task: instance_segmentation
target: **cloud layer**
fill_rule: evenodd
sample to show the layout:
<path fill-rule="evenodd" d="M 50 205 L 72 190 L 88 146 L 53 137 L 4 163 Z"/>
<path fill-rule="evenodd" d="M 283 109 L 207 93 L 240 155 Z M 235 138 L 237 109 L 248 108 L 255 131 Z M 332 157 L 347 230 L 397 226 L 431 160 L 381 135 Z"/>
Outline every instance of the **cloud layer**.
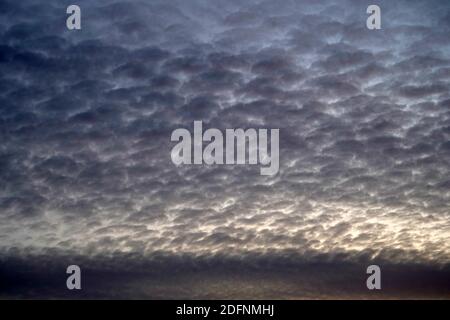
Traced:
<path fill-rule="evenodd" d="M 240 257 L 252 264 L 255 255 L 312 261 L 336 261 L 358 265 L 362 254 L 366 261 L 385 261 L 392 266 L 416 264 L 446 270 L 450 261 L 450 5 L 445 1 L 377 1 L 382 9 L 382 30 L 372 31 L 365 28 L 367 1 L 244 1 L 223 0 L 209 1 L 77 1 L 82 9 L 82 31 L 68 31 L 65 26 L 67 1 L 5 1 L 0 6 L 0 250 L 5 261 L 51 256 L 53 251 L 77 254 L 80 258 L 129 255 L 153 261 L 156 252 L 174 256 L 186 253 L 192 260 L 215 257 Z M 202 120 L 205 128 L 280 128 L 280 173 L 274 177 L 261 176 L 256 166 L 174 166 L 170 159 L 170 133 L 177 128 L 192 128 L 194 120 Z M 284 268 L 270 269 L 277 274 Z"/>

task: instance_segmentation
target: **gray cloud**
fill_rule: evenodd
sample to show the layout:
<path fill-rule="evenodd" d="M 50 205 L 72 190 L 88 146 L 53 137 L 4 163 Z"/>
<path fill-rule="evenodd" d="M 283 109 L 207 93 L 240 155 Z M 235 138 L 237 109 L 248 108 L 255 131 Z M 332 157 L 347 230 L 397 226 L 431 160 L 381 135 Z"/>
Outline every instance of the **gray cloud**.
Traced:
<path fill-rule="evenodd" d="M 65 2 L 20 1 L 3 1 L 0 10 L 0 251 L 7 261 L 27 255 L 47 256 L 53 251 L 74 253 L 79 259 L 120 253 L 153 261 L 155 252 L 207 258 L 211 255 L 238 256 L 252 264 L 255 255 L 264 254 L 265 258 L 291 252 L 307 262 L 318 254 L 333 257 L 342 253 L 355 270 L 359 252 L 370 253 L 366 261 L 381 259 L 394 268 L 416 263 L 426 270 L 446 267 L 450 262 L 450 195 L 449 191 L 450 147 L 450 76 L 449 7 L 445 1 L 381 1 L 383 30 L 370 31 L 365 28 L 367 1 L 354 1 L 313 3 L 305 1 L 216 1 L 212 3 L 201 1 L 79 1 L 83 14 L 82 31 L 68 31 L 65 27 Z M 254 166 L 174 166 L 170 160 L 170 134 L 176 127 L 192 128 L 194 120 L 204 120 L 204 127 L 229 128 L 280 128 L 280 173 L 274 177 L 263 177 Z"/>

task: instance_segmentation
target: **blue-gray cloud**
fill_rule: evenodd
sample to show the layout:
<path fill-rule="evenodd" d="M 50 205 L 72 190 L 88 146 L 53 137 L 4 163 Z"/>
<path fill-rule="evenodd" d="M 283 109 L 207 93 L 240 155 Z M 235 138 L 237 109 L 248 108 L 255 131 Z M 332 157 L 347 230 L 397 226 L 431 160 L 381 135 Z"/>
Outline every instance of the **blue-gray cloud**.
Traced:
<path fill-rule="evenodd" d="M 68 31 L 65 26 L 67 1 L 6 1 L 0 3 L 0 250 L 4 256 L 49 255 L 53 250 L 71 252 L 86 257 L 125 253 L 151 259 L 156 251 L 171 254 L 241 256 L 251 260 L 254 254 L 274 255 L 293 252 L 306 261 L 322 254 L 358 263 L 358 253 L 400 264 L 420 263 L 440 268 L 450 262 L 450 87 L 450 8 L 446 1 L 377 1 L 382 9 L 382 30 L 372 31 L 365 28 L 367 1 L 325 1 L 317 4 L 309 1 L 174 1 L 78 1 L 82 9 L 82 31 Z M 202 120 L 207 128 L 280 128 L 280 173 L 274 177 L 261 176 L 254 166 L 174 166 L 170 159 L 170 133 L 177 127 L 191 128 L 194 120 Z"/>

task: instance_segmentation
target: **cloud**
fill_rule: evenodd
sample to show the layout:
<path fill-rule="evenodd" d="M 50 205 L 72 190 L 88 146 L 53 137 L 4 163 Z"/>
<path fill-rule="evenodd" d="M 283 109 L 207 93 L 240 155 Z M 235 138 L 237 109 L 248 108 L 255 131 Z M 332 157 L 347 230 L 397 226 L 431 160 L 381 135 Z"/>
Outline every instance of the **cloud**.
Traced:
<path fill-rule="evenodd" d="M 360 253 L 357 261 L 346 261 L 347 256 L 344 252 L 334 256 L 318 255 L 308 261 L 292 252 L 285 252 L 272 255 L 250 254 L 245 258 L 216 255 L 211 256 L 171 255 L 156 252 L 146 259 L 134 254 L 116 254 L 108 256 L 89 257 L 52 252 L 52 256 L 29 256 L 25 258 L 16 252 L 13 257 L 3 258 L 0 268 L 0 279 L 3 285 L 0 297 L 19 298 L 33 298 L 38 287 L 40 298 L 87 299 L 245 299 L 256 299 L 323 299 L 366 298 L 376 299 L 395 298 L 449 298 L 447 285 L 450 275 L 448 268 L 441 269 L 415 264 L 407 264 L 393 265 L 386 261 L 378 261 L 383 263 L 383 290 L 378 292 L 368 291 L 365 285 L 365 264 L 369 262 L 364 255 Z M 67 275 L 64 270 L 75 261 L 81 266 L 82 291 L 68 291 L 64 286 Z"/>
<path fill-rule="evenodd" d="M 449 160 L 450 120 L 448 19 L 450 7 L 443 0 L 418 3 L 381 1 L 383 30 L 370 31 L 365 28 L 366 4 L 356 1 L 312 3 L 305 1 L 286 1 L 279 5 L 269 1 L 216 1 L 214 5 L 200 1 L 157 1 L 150 4 L 132 0 L 112 1 L 82 1 L 82 32 L 65 29 L 65 4 L 29 0 L 20 2 L 3 1 L 0 13 L 0 252 L 7 264 L 28 265 L 35 256 L 45 260 L 54 249 L 65 256 L 75 253 L 79 260 L 121 254 L 122 261 L 153 261 L 155 253 L 162 252 L 169 257 L 186 254 L 190 258 L 178 264 L 182 267 L 201 256 L 200 265 L 210 259 L 231 269 L 236 255 L 252 266 L 255 254 L 270 260 L 281 252 L 296 252 L 292 259 L 314 260 L 316 255 L 332 256 L 344 255 L 350 271 L 360 267 L 359 253 L 370 253 L 366 263 L 381 257 L 400 274 L 410 265 L 417 264 L 424 270 L 445 269 L 450 261 L 449 230 Z M 280 173 L 274 177 L 262 177 L 254 166 L 174 166 L 170 160 L 170 132 L 179 127 L 191 129 L 195 120 L 203 120 L 205 128 L 280 128 Z M 12 274 L 13 267 L 6 267 L 5 278 Z M 103 265 L 92 260 L 99 273 Z M 18 294 L 11 287 L 4 294 Z M 285 272 L 282 267 L 273 277 Z M 326 272 L 317 275 L 319 282 Z"/>

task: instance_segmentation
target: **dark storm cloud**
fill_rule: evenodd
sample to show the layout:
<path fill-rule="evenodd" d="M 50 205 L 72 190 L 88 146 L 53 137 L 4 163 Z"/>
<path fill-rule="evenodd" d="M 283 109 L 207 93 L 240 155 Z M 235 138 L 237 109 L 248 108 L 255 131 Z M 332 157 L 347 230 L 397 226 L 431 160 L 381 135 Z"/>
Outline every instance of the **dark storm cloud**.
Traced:
<path fill-rule="evenodd" d="M 82 31 L 68 31 L 65 26 L 65 2 L 5 1 L 0 4 L 0 248 L 7 261 L 3 277 L 9 276 L 16 251 L 46 259 L 53 250 L 74 252 L 79 260 L 121 252 L 130 254 L 126 261 L 153 259 L 155 252 L 177 255 L 183 253 L 208 260 L 213 255 L 242 257 L 250 265 L 262 251 L 267 259 L 276 259 L 278 252 L 296 252 L 292 259 L 314 260 L 316 254 L 331 256 L 344 254 L 347 263 L 359 265 L 359 252 L 370 252 L 365 262 L 380 259 L 400 271 L 415 263 L 432 270 L 449 264 L 450 196 L 449 190 L 450 120 L 450 75 L 449 6 L 445 1 L 381 1 L 383 30 L 369 31 L 365 26 L 367 1 L 327 1 L 315 4 L 309 1 L 201 1 L 82 1 Z M 170 159 L 170 132 L 179 127 L 192 129 L 193 120 L 204 120 L 204 128 L 280 128 L 280 173 L 275 177 L 263 177 L 254 166 L 174 166 Z"/>

